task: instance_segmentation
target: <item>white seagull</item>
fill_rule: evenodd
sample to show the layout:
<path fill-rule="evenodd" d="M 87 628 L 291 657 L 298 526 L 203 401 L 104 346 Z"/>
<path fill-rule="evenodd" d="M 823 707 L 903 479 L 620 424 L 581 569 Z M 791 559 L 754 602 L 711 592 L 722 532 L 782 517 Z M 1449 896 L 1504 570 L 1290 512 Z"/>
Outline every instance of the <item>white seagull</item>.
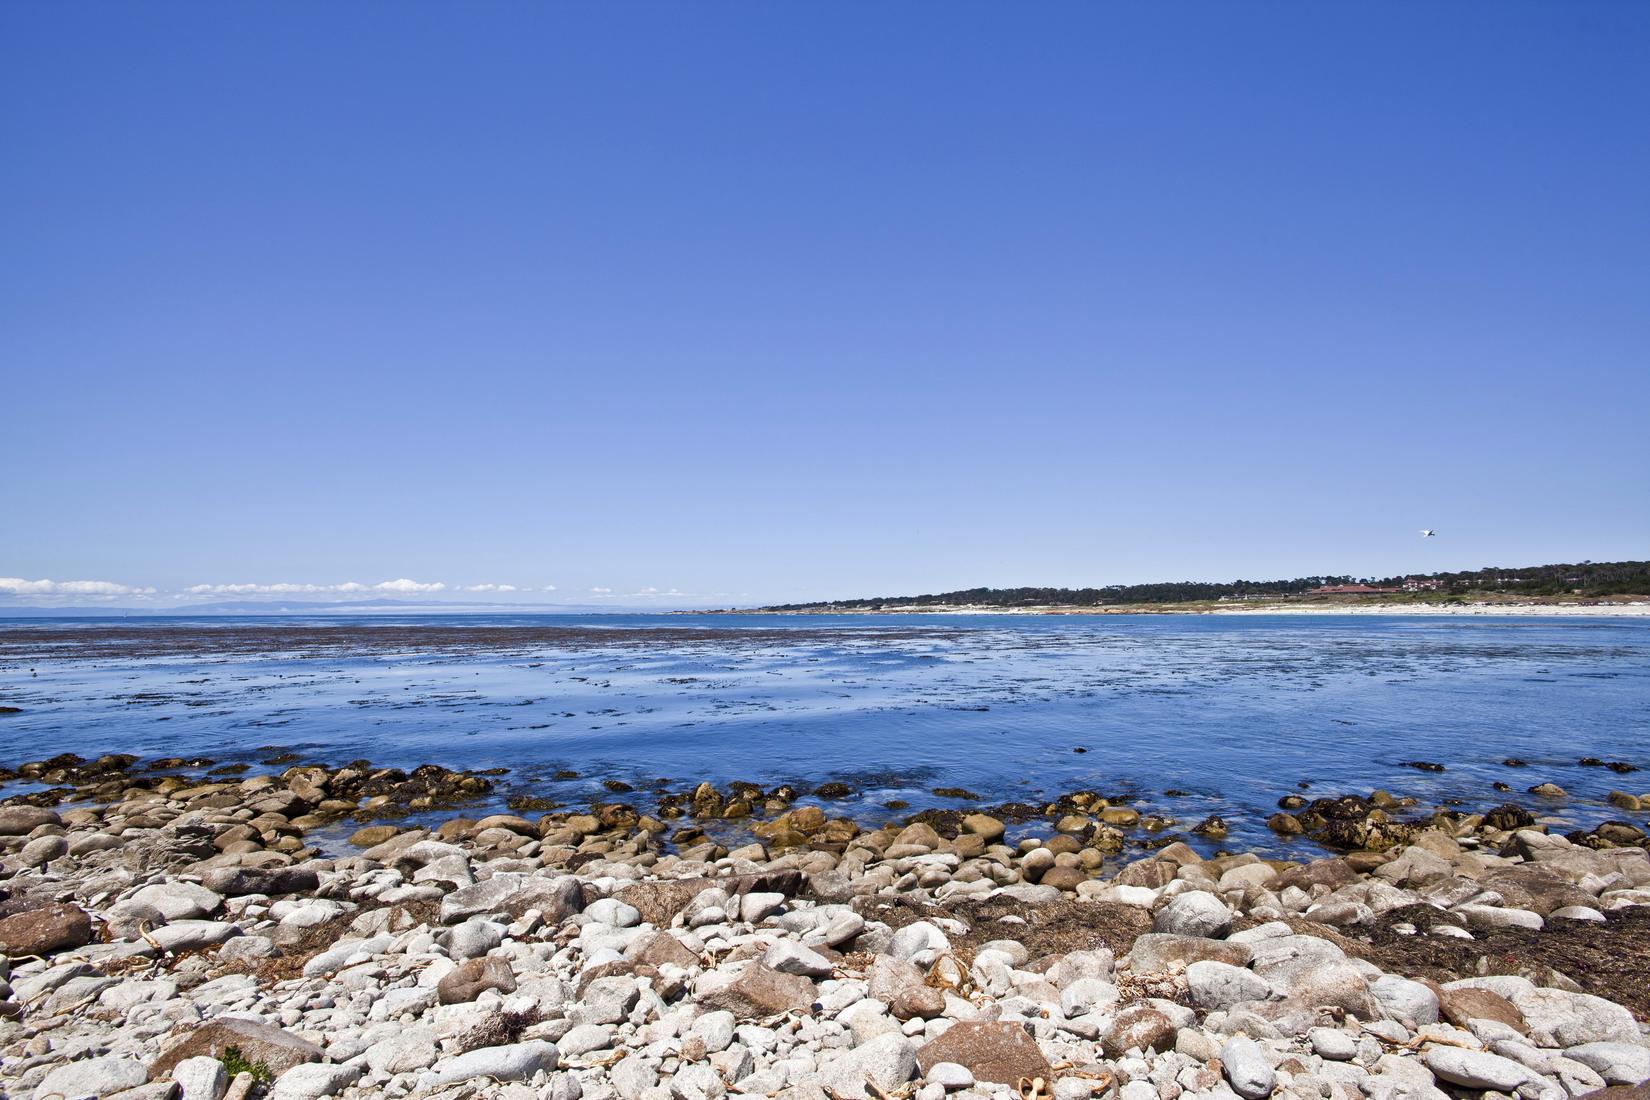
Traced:
<path fill-rule="evenodd" d="M 1430 538 L 1435 536 L 1435 531 L 1431 529 L 1425 529 L 1420 532 L 1423 538 Z"/>

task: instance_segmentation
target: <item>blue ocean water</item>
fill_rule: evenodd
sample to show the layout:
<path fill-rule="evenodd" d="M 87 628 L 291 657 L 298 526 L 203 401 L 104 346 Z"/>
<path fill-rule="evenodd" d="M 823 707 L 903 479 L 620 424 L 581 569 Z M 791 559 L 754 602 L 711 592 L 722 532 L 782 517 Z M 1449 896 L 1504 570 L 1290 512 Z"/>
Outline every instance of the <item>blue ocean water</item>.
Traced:
<path fill-rule="evenodd" d="M 933 788 L 965 788 L 988 804 L 1093 788 L 1192 823 L 1213 812 L 1229 818 L 1236 841 L 1277 848 L 1263 823 L 1282 794 L 1366 793 L 1374 787 L 1482 808 L 1513 798 L 1563 821 L 1589 824 L 1622 814 L 1602 802 L 1610 789 L 1650 792 L 1650 620 L 1349 616 L 443 616 L 19 622 L 0 624 L 0 704 L 21 708 L 0 718 L 0 764 L 66 752 L 196 756 L 257 763 L 276 745 L 317 761 L 510 769 L 500 791 L 529 790 L 573 804 L 610 797 L 600 782 L 617 778 L 639 789 L 624 799 L 645 805 L 647 792 L 743 778 L 760 784 L 846 782 L 854 795 L 832 805 L 871 824 L 897 816 L 883 804 L 902 799 L 913 808 L 968 805 Z M 1630 762 L 1647 770 L 1625 775 L 1577 764 L 1583 756 Z M 1572 797 L 1554 801 L 1523 793 L 1543 780 L 1560 784 Z M 1440 774 L 1403 767 L 1415 759 L 1445 764 Z"/>

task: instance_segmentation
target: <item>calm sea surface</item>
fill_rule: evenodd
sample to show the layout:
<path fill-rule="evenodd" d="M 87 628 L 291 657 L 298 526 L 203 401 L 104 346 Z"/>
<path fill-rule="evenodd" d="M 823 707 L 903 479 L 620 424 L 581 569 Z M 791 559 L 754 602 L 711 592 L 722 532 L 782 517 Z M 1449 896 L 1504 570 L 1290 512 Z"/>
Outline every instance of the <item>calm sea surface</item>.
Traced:
<path fill-rule="evenodd" d="M 895 816 L 882 805 L 898 798 L 916 808 L 967 804 L 931 793 L 935 787 L 964 787 L 988 803 L 1091 789 L 1135 798 L 1190 825 L 1212 811 L 1229 817 L 1236 841 L 1278 847 L 1262 823 L 1280 796 L 1308 782 L 1313 795 L 1390 790 L 1482 808 L 1512 797 L 1563 820 L 1590 824 L 1620 814 L 1602 803 L 1610 789 L 1650 792 L 1650 621 L 1409 617 L 493 616 L 15 622 L 0 624 L 0 703 L 22 711 L 0 717 L 0 763 L 11 765 L 61 752 L 196 756 L 255 764 L 278 747 L 317 761 L 510 769 L 500 794 L 523 788 L 572 803 L 605 796 L 602 779 L 623 779 L 641 791 L 744 778 L 760 784 L 847 782 L 855 795 L 834 805 L 872 823 Z M 1627 776 L 1576 763 L 1582 756 L 1625 761 L 1647 769 Z M 1546 801 L 1522 792 L 1542 780 L 1562 785 L 1572 797 Z M 1441 774 L 1402 767 L 1414 759 L 1446 764 Z M 552 780 L 564 768 L 581 778 Z"/>

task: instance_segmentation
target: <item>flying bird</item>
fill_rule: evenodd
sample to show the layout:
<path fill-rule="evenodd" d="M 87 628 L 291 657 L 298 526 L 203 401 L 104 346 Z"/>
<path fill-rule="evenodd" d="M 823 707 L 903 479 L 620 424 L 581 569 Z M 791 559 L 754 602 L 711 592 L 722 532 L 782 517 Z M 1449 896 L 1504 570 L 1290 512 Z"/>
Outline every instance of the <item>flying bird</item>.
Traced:
<path fill-rule="evenodd" d="M 1420 532 L 1423 538 L 1430 538 L 1435 536 L 1435 531 L 1431 529 L 1425 529 Z"/>

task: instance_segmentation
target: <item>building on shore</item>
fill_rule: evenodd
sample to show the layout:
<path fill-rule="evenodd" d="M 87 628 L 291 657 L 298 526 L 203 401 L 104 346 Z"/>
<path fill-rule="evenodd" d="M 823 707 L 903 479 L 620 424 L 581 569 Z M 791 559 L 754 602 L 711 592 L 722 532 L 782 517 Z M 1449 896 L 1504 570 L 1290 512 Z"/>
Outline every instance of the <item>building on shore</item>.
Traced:
<path fill-rule="evenodd" d="M 1309 590 L 1308 595 L 1372 595 L 1395 594 L 1403 590 L 1398 587 L 1380 587 L 1363 584 L 1344 584 L 1340 585 L 1327 585 Z"/>

